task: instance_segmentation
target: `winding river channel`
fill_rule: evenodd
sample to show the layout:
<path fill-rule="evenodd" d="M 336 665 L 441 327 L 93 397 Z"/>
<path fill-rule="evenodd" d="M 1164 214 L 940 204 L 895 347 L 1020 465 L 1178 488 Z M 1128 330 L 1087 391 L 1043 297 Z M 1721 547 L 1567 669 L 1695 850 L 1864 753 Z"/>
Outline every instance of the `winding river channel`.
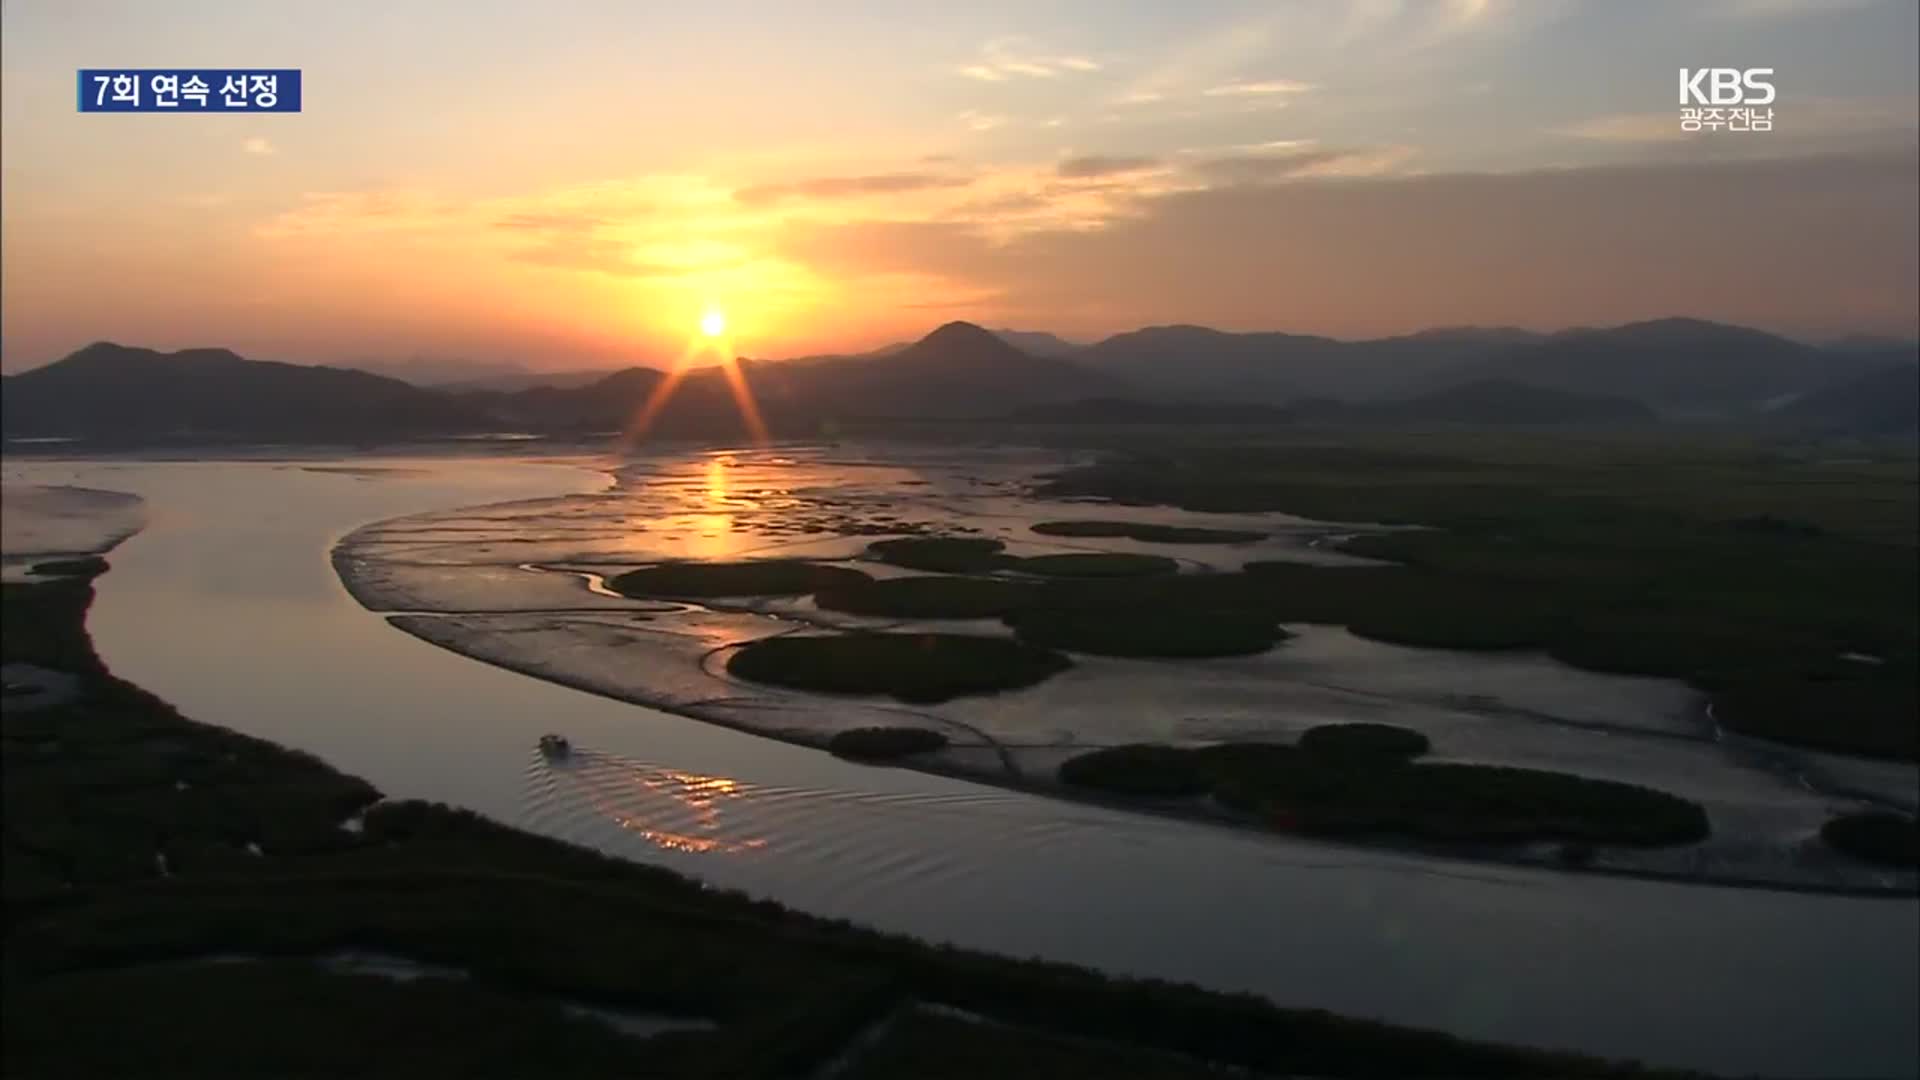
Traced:
<path fill-rule="evenodd" d="M 147 501 L 147 526 L 114 550 L 89 625 L 111 670 L 172 702 L 187 716 L 307 750 L 399 797 L 430 798 L 817 913 L 938 941 L 1262 994 L 1273 1001 L 1507 1041 L 1740 1074 L 1894 1076 L 1920 1071 L 1914 1016 L 1920 1007 L 1920 904 L 1911 897 L 1865 898 L 1577 875 L 1329 845 L 1076 804 L 909 770 L 860 766 L 815 751 L 511 673 L 403 634 L 347 594 L 328 559 L 337 541 L 359 527 L 403 516 L 601 490 L 608 478 L 585 463 L 473 457 L 399 460 L 8 461 L 8 483 L 65 484 L 136 494 Z M 562 731 L 578 749 L 569 763 L 543 760 L 535 740 Z"/>

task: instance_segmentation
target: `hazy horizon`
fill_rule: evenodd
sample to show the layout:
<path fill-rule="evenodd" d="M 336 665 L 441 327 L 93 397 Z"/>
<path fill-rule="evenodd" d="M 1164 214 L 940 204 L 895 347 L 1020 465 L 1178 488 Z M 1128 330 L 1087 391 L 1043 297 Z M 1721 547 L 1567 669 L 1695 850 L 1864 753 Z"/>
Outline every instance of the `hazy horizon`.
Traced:
<path fill-rule="evenodd" d="M 1170 322 L 1366 339 L 1462 324 L 1552 330 L 1684 315 L 1819 341 L 1853 333 L 1920 337 L 1916 5 L 1898 0 L 1709 0 L 1687 5 L 1454 2 L 1219 4 L 1118 11 L 1101 6 L 770 10 L 721 3 L 668 11 L 584 2 L 542 13 L 491 5 L 240 9 L 208 4 L 7 4 L 0 67 L 4 155 L 0 367 L 24 371 L 100 339 L 165 350 L 218 345 L 257 358 L 348 365 L 424 357 L 557 370 L 671 362 L 707 307 L 724 307 L 738 352 L 767 359 L 873 349 L 958 319 L 1085 340 Z M 199 64 L 302 67 L 306 111 L 283 115 L 174 117 L 79 115 L 72 106 L 75 68 Z M 1678 129 L 1675 70 L 1703 64 L 1774 67 L 1774 132 L 1683 136 Z"/>

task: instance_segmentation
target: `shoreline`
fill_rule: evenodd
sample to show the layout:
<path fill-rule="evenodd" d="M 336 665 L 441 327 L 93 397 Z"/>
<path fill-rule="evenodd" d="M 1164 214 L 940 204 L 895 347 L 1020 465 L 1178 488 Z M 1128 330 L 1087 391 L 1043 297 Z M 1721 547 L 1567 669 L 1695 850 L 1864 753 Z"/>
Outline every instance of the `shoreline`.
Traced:
<path fill-rule="evenodd" d="M 1920 896 L 1920 881 L 1906 886 L 1857 886 L 1716 875 L 1688 875 L 1627 867 L 1565 866 L 1545 858 L 1534 859 L 1498 853 L 1467 852 L 1443 846 L 1391 841 L 1375 843 L 1277 831 L 1223 810 L 1155 804 L 1079 791 L 1062 783 L 1022 782 L 1001 772 L 988 772 L 943 763 L 923 757 L 856 763 L 871 768 L 898 768 L 1066 802 L 1220 827 L 1334 849 L 1349 848 L 1443 858 L 1467 863 L 1557 874 L 1602 876 L 1689 886 L 1833 896 L 1857 899 L 1909 900 Z M 399 620 L 435 618 L 433 613 L 388 614 L 369 608 L 368 613 L 385 621 L 392 628 L 448 652 L 510 672 L 626 704 L 653 709 L 681 718 L 828 754 L 825 742 L 782 734 L 785 729 L 758 727 L 619 692 L 588 679 L 572 679 L 503 660 L 466 651 L 420 632 Z"/>
<path fill-rule="evenodd" d="M 1011 1068 L 1030 1039 L 1054 1049 L 1093 1046 L 1151 1068 L 1167 1053 L 1198 1058 L 1213 1067 L 1350 1076 L 1440 1068 L 1448 1073 L 1593 1075 L 1641 1072 L 1635 1066 L 1562 1052 L 1506 1047 L 1153 980 L 1113 977 L 1070 965 L 1002 957 L 854 927 L 427 803 L 386 801 L 378 790 L 295 750 L 186 719 L 157 698 L 113 676 L 86 638 L 85 615 L 95 595 L 93 576 L 5 586 L 10 611 L 30 607 L 45 631 L 77 636 L 50 645 L 9 634 L 7 659 L 44 647 L 83 683 L 76 703 L 8 711 L 8 785 L 38 786 L 42 771 L 160 769 L 149 789 L 113 788 L 119 796 L 184 799 L 200 788 L 167 776 L 202 754 L 234 763 L 225 770 L 265 770 L 259 782 L 223 799 L 265 800 L 254 823 L 275 837 L 226 855 L 235 823 L 182 818 L 151 861 L 92 865 L 85 883 L 58 878 L 80 866 L 56 844 L 16 848 L 12 830 L 68 829 L 36 818 L 37 801 L 10 810 L 9 870 L 35 860 L 37 881 L 8 873 L 8 1071 L 79 1058 L 107 1068 L 145 1059 L 158 1010 L 172 1053 L 184 1045 L 213 1068 L 259 1068 L 258 1050 L 222 1034 L 236 1021 L 290 1034 L 265 1052 L 283 1056 L 291 1044 L 344 1069 L 377 1049 L 349 1038 L 355 1019 L 335 988 L 380 998 L 382 1011 L 435 1010 L 447 994 L 550 1049 L 541 1053 L 590 1057 L 610 1074 L 668 1066 L 668 1075 L 782 1076 L 875 1051 L 862 1037 L 882 1017 L 934 1007 L 981 1017 L 963 1037 L 1003 1044 Z M 713 1029 L 646 1039 L 608 1033 L 605 1021 L 563 1014 L 558 995 L 600 1008 L 716 1018 Z M 341 949 L 360 949 L 475 973 L 476 977 L 396 979 L 321 971 Z M 79 1001 L 100 1037 L 76 1053 L 55 1021 Z M 55 735 L 77 723 L 102 727 L 87 758 L 66 758 Z M 739 978 L 759 966 L 765 979 L 801 981 L 760 1004 Z M 414 1055 L 475 1055 L 425 1031 L 410 1034 Z M 548 948 L 502 966 L 501 940 L 549 940 Z M 618 955 L 614 976 L 576 968 L 572 956 L 606 954 Z M 334 822 L 318 833 L 275 827 L 274 814 Z M 206 964 L 208 956 L 278 956 L 273 962 Z M 141 842 L 94 826 L 88 844 Z M 166 731 L 171 756 L 156 760 L 151 732 Z M 693 969 L 671 959 L 691 948 L 699 960 Z M 340 824 L 345 812 L 362 815 L 359 831 Z M 288 992 L 308 1005 L 276 1009 Z M 670 986 L 642 972 L 674 971 Z M 129 981 L 158 994 L 136 1000 Z M 292 788 L 268 775 L 304 776 Z M 317 1023 L 333 1036 L 315 1043 Z"/>

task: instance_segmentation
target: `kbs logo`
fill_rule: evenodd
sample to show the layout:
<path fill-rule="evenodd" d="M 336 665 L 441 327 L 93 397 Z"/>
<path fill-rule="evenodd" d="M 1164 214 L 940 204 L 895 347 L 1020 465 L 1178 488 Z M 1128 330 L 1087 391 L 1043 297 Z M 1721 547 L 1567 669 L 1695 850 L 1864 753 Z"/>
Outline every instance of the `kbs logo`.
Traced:
<path fill-rule="evenodd" d="M 1692 69 L 1680 68 L 1679 73 L 1679 96 L 1682 130 L 1690 133 L 1704 131 L 1772 131 L 1773 109 L 1752 106 L 1769 106 L 1775 101 L 1776 89 L 1768 78 L 1774 74 L 1774 68 L 1704 68 Z"/>

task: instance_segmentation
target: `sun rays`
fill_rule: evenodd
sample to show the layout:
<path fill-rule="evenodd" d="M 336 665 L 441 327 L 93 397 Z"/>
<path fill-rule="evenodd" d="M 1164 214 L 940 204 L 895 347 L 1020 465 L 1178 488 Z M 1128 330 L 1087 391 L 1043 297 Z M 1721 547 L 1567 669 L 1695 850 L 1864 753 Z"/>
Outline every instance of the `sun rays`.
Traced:
<path fill-rule="evenodd" d="M 623 432 L 622 449 L 628 449 L 645 438 L 673 398 L 683 380 L 711 353 L 723 377 L 746 434 L 756 446 L 767 445 L 770 436 L 746 375 L 739 363 L 724 310 L 716 305 L 709 305 L 700 317 L 695 334 L 690 337 L 673 367 L 657 384 Z"/>

